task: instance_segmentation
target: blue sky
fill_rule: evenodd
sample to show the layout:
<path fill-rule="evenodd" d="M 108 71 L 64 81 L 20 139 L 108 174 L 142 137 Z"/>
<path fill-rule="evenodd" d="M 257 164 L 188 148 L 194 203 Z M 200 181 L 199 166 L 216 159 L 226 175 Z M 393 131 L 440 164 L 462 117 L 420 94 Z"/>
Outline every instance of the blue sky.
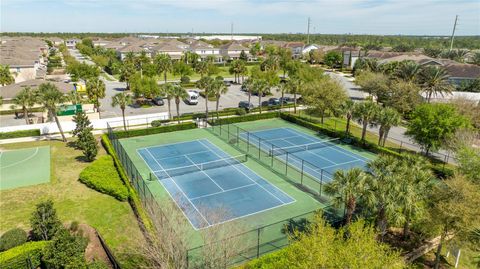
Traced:
<path fill-rule="evenodd" d="M 457 35 L 480 35 L 480 0 L 331 0 L 327 1 L 321 0 L 314 1 L 298 0 L 117 0 L 0 0 L 0 31 L 67 32 L 189 32 L 193 29 L 195 33 L 210 32 L 230 32 L 230 24 L 234 22 L 234 33 L 289 33 L 306 32 L 307 17 L 311 17 L 312 23 L 311 32 L 329 34 L 333 33 L 376 34 L 450 35 L 455 15 L 459 15 Z"/>

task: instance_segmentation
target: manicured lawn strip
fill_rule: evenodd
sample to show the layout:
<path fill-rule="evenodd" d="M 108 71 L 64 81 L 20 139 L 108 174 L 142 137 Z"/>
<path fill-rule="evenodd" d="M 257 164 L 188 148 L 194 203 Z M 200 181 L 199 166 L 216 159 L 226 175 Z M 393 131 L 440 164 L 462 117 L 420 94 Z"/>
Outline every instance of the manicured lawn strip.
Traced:
<path fill-rule="evenodd" d="M 39 136 L 40 136 L 40 129 L 34 129 L 30 130 L 24 130 L 8 132 L 0 132 L 0 139 L 18 138 L 20 137 Z"/>
<path fill-rule="evenodd" d="M 0 208 L 2 215 L 0 219 L 0 234 L 14 227 L 20 227 L 26 230 L 30 229 L 29 219 L 37 203 L 52 198 L 60 219 L 64 222 L 77 221 L 88 224 L 96 228 L 105 240 L 116 256 L 125 268 L 136 268 L 133 264 L 129 267 L 128 265 L 132 258 L 132 253 L 145 240 L 129 204 L 125 202 L 121 202 L 110 196 L 98 192 L 87 187 L 78 180 L 79 173 L 90 164 L 80 161 L 82 155 L 81 151 L 75 149 L 60 141 L 39 141 L 35 142 L 8 144 L 2 145 L 2 148 L 9 149 L 44 146 L 50 145 L 51 149 L 52 179 L 49 183 L 1 191 Z M 106 154 L 100 146 L 99 157 Z"/>

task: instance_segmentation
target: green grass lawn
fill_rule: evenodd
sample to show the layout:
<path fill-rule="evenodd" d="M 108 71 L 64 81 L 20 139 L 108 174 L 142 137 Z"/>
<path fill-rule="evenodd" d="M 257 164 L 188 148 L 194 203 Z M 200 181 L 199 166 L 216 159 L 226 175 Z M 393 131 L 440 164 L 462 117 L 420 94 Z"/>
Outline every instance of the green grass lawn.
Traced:
<path fill-rule="evenodd" d="M 33 142 L 1 145 L 3 149 L 14 149 L 44 146 L 50 146 L 51 154 L 51 183 L 0 191 L 0 210 L 2 216 L 0 220 L 0 234 L 12 228 L 19 227 L 30 230 L 29 218 L 37 203 L 46 199 L 52 199 L 59 216 L 63 222 L 77 221 L 88 224 L 96 228 L 103 237 L 118 259 L 128 268 L 135 268 L 134 264 L 129 267 L 130 255 L 144 239 L 134 214 L 128 202 L 120 202 L 112 197 L 90 189 L 78 181 L 79 173 L 89 164 L 79 160 L 82 155 L 81 151 L 75 149 L 60 141 L 41 141 Z M 99 156 L 107 154 L 100 145 Z"/>

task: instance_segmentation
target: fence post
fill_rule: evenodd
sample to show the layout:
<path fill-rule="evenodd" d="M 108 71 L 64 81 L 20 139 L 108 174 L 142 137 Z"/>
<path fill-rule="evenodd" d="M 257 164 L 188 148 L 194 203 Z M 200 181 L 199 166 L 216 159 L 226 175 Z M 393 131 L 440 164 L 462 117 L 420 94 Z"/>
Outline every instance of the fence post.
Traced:
<path fill-rule="evenodd" d="M 227 127 L 227 143 L 231 142 L 230 141 L 230 129 L 229 131 L 230 127 L 229 129 L 230 124 L 228 124 Z"/>
<path fill-rule="evenodd" d="M 258 228 L 257 231 L 257 256 L 255 257 L 259 258 L 260 252 L 260 234 L 261 228 Z"/>
<path fill-rule="evenodd" d="M 403 141 L 400 141 L 400 144 L 399 153 L 401 153 L 403 145 Z"/>
<path fill-rule="evenodd" d="M 323 180 L 323 171 L 325 170 L 321 169 L 321 174 L 320 183 L 319 192 L 319 196 L 322 196 L 322 192 Z"/>
<path fill-rule="evenodd" d="M 259 147 L 258 156 L 259 160 L 261 160 L 261 138 L 259 138 L 259 142 L 258 149 Z"/>
<path fill-rule="evenodd" d="M 302 158 L 301 167 L 301 185 L 303 185 L 303 181 L 304 171 L 304 161 Z"/>
<path fill-rule="evenodd" d="M 271 167 L 273 167 L 273 163 L 274 153 L 274 146 L 272 143 L 271 150 Z"/>
<path fill-rule="evenodd" d="M 237 132 L 236 137 L 237 147 L 239 147 L 239 128 L 237 125 L 236 128 L 237 131 L 236 134 Z"/>
<path fill-rule="evenodd" d="M 285 171 L 285 175 L 288 175 L 288 158 L 289 156 L 287 151 L 286 153 L 286 160 L 285 164 L 286 166 Z"/>
<path fill-rule="evenodd" d="M 249 142 L 250 132 L 247 132 L 247 153 L 249 153 L 249 148 L 250 140 Z"/>

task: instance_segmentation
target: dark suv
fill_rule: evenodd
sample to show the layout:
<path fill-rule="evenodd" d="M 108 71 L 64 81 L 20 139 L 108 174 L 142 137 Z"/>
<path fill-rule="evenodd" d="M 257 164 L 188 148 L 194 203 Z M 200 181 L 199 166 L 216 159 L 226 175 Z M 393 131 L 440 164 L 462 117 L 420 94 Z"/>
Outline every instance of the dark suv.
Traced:
<path fill-rule="evenodd" d="M 254 108 L 254 105 L 251 103 L 247 101 L 240 101 L 238 105 L 239 108 L 243 108 L 248 111 Z"/>
<path fill-rule="evenodd" d="M 152 101 L 155 105 L 159 106 L 163 106 L 164 104 L 164 102 L 162 98 L 160 97 L 156 97 L 152 99 Z"/>
<path fill-rule="evenodd" d="M 280 105 L 280 100 L 277 98 L 269 98 L 268 103 L 269 106 L 273 106 Z"/>
<path fill-rule="evenodd" d="M 294 99 L 291 97 L 285 97 L 281 98 L 278 100 L 284 104 L 290 104 L 294 103 Z"/>

